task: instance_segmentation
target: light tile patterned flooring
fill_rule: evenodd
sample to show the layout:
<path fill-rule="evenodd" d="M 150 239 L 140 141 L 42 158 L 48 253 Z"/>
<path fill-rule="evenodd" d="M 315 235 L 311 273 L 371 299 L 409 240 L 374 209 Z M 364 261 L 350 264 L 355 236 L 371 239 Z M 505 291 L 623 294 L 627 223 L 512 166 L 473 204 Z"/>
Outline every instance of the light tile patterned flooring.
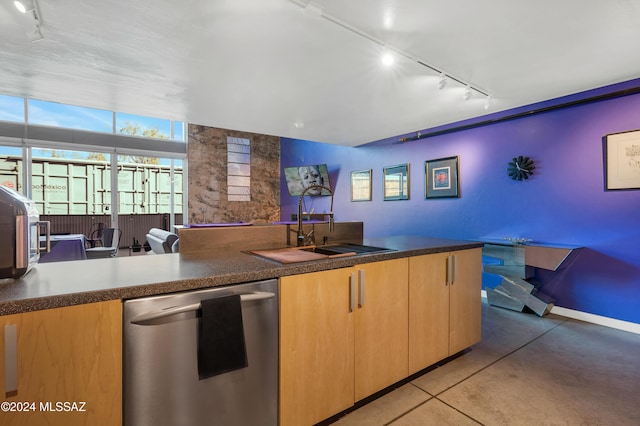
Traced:
<path fill-rule="evenodd" d="M 333 425 L 346 426 L 503 425 L 561 425 L 565 426 L 600 425 L 607 426 L 640 425 L 640 335 L 582 322 L 550 314 L 540 318 L 533 314 L 515 312 L 488 305 L 483 301 L 483 339 L 467 353 L 440 367 L 436 368 L 337 420 Z"/>

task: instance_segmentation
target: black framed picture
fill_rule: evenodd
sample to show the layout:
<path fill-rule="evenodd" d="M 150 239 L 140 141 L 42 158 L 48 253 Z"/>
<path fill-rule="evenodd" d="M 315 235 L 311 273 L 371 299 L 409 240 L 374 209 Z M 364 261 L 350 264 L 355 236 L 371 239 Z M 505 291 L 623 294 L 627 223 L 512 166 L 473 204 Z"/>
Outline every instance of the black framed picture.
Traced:
<path fill-rule="evenodd" d="M 443 158 L 425 161 L 425 198 L 454 198 L 459 197 L 459 156 Z"/>
<path fill-rule="evenodd" d="M 605 135 L 605 184 L 606 190 L 640 189 L 640 130 L 637 130 Z"/>

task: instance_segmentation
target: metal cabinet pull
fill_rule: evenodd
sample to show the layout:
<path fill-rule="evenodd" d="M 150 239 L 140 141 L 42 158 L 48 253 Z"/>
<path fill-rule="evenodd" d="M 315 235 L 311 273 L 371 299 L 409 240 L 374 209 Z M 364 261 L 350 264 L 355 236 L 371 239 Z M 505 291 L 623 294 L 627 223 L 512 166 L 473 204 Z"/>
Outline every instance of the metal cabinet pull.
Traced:
<path fill-rule="evenodd" d="M 51 251 L 50 228 L 50 221 L 37 221 L 39 244 L 38 242 L 37 251 L 39 253 L 48 253 Z M 39 240 L 42 235 L 45 237 L 44 246 L 42 244 L 43 242 Z"/>
<path fill-rule="evenodd" d="M 452 272 L 451 285 L 453 285 L 457 280 L 457 255 L 452 255 Z"/>
<path fill-rule="evenodd" d="M 16 396 L 18 389 L 17 364 L 17 326 L 14 324 L 6 324 L 4 328 L 4 340 L 5 348 L 4 352 L 5 366 L 5 396 L 7 397 Z"/>
<path fill-rule="evenodd" d="M 358 304 L 360 308 L 362 308 L 364 304 L 365 296 L 365 272 L 362 268 L 358 271 L 359 277 L 359 295 Z"/>
<path fill-rule="evenodd" d="M 167 308 L 161 310 L 142 313 L 134 318 L 130 322 L 133 324 L 139 324 L 153 320 L 167 317 L 173 315 L 189 312 L 196 311 L 201 308 L 201 303 L 199 302 L 193 304 Z M 252 292 L 252 293 L 241 294 L 241 302 L 269 299 L 275 297 L 275 293 L 269 292 Z"/>
<path fill-rule="evenodd" d="M 349 289 L 350 293 L 349 296 L 349 312 L 353 312 L 355 309 L 355 273 L 352 272 L 350 276 L 349 283 Z"/>

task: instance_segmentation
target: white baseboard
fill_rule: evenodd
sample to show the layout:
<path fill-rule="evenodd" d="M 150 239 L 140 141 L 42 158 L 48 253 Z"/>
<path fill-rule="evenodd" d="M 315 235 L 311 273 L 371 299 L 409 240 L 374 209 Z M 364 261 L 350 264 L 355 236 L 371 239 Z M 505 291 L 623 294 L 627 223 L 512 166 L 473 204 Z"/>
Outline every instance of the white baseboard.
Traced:
<path fill-rule="evenodd" d="M 591 323 L 624 331 L 630 332 L 636 334 L 640 334 L 640 324 L 619 320 L 611 318 L 583 312 L 561 307 L 553 306 L 550 312 L 554 314 L 574 319 Z M 487 297 L 486 291 L 482 289 L 481 294 L 483 298 Z"/>
<path fill-rule="evenodd" d="M 611 318 L 588 313 L 555 306 L 549 311 L 554 314 L 595 324 L 617 329 L 637 334 L 640 334 L 640 324 L 619 320 Z"/>

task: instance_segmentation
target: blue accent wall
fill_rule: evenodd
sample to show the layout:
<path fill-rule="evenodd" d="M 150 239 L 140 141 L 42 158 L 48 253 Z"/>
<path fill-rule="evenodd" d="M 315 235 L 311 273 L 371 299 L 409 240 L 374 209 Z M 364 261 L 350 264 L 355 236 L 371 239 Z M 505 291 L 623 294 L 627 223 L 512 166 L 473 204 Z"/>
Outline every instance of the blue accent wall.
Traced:
<path fill-rule="evenodd" d="M 522 237 L 541 242 L 585 246 L 579 255 L 566 267 L 556 272 L 538 270 L 535 279 L 542 285 L 541 290 L 555 299 L 558 306 L 640 324 L 640 190 L 605 191 L 604 168 L 604 136 L 611 133 L 640 129 L 640 94 L 631 94 L 531 114 L 401 144 L 394 138 L 358 147 L 348 147 L 281 138 L 281 167 L 326 163 L 335 193 L 335 217 L 337 221 L 363 221 L 366 237 L 408 234 L 458 239 Z M 459 156 L 460 199 L 425 199 L 425 160 Z M 383 201 L 382 171 L 385 166 L 410 163 L 410 201 Z M 515 112 L 525 112 L 640 86 L 640 79 L 477 119 L 497 118 Z M 373 169 L 373 199 L 369 202 L 350 202 L 350 172 L 364 169 Z M 536 163 L 535 174 L 527 181 L 513 181 L 506 174 L 507 163 L 518 154 L 531 157 Z M 288 221 L 297 210 L 298 198 L 289 196 L 283 178 L 281 184 L 281 218 Z M 307 210 L 329 211 L 329 197 L 318 197 L 307 201 Z"/>

